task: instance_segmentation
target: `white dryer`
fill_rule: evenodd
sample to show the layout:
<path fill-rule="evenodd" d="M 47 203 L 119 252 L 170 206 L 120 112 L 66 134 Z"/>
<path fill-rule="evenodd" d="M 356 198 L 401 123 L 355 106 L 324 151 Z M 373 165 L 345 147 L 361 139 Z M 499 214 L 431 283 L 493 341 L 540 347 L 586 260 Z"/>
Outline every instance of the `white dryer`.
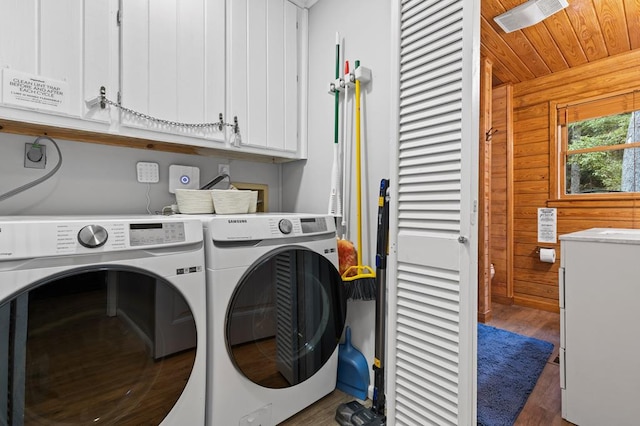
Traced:
<path fill-rule="evenodd" d="M 268 213 L 243 215 L 216 215 L 203 220 L 207 276 L 207 294 L 209 321 L 209 363 L 207 386 L 207 424 L 211 426 L 254 425 L 275 425 L 295 414 L 335 389 L 338 357 L 338 346 L 345 322 L 346 300 L 337 268 L 338 264 L 334 218 L 326 215 Z"/>
<path fill-rule="evenodd" d="M 206 320 L 204 255 L 201 220 L 141 215 L 137 217 L 1 217 L 0 225 L 0 424 L 99 425 L 203 425 L 205 421 Z"/>

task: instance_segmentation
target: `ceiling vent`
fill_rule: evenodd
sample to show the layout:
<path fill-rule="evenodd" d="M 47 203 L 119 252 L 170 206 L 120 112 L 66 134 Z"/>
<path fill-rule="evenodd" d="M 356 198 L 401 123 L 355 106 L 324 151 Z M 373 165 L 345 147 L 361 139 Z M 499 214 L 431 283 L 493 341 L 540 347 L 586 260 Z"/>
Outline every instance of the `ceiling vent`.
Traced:
<path fill-rule="evenodd" d="M 530 0 L 494 18 L 494 21 L 507 33 L 531 26 L 540 22 L 546 18 L 567 7 L 568 3 L 567 0 Z"/>

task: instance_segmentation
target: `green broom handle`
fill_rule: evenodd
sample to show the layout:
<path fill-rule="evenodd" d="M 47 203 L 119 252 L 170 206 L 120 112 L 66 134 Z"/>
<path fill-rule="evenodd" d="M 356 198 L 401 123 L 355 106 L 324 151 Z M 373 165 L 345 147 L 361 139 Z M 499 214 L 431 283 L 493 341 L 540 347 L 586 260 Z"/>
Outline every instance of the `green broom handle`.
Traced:
<path fill-rule="evenodd" d="M 334 117 L 334 143 L 337 144 L 339 143 L 339 94 L 338 87 L 336 87 L 334 98 L 335 98 Z M 336 33 L 336 45 L 335 50 L 336 54 L 335 71 L 335 77 L 337 81 L 340 76 L 340 44 L 339 35 L 340 34 Z"/>

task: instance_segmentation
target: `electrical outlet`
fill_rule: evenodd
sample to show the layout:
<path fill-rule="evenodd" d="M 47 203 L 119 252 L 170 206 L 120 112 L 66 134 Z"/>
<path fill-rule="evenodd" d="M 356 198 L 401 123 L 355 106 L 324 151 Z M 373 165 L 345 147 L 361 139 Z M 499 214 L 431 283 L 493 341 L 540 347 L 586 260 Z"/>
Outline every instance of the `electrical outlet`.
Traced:
<path fill-rule="evenodd" d="M 27 143 L 25 144 L 24 163 L 24 168 L 31 168 L 44 169 L 46 166 L 46 146 L 41 144 Z"/>
<path fill-rule="evenodd" d="M 229 176 L 230 176 L 230 165 L 228 164 L 219 164 L 218 167 L 218 175 L 225 174 Z"/>
<path fill-rule="evenodd" d="M 159 167 L 158 163 L 150 162 L 138 162 L 136 166 L 137 172 L 137 181 L 140 183 L 159 183 Z"/>

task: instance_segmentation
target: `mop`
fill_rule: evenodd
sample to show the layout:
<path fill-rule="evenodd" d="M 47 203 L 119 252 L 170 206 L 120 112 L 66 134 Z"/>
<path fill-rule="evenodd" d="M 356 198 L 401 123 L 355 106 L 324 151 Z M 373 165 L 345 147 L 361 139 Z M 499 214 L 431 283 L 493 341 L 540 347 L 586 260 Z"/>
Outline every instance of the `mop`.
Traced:
<path fill-rule="evenodd" d="M 345 69 L 344 67 L 345 77 L 343 114 L 343 135 L 342 139 L 343 149 L 343 155 L 342 194 L 343 198 L 342 205 L 343 213 L 341 227 L 342 225 L 342 240 L 346 239 L 348 235 L 347 222 L 348 212 L 350 205 L 350 182 L 351 170 L 348 168 L 351 160 L 351 145 L 348 139 L 349 132 L 348 131 L 348 98 L 350 81 L 348 81 L 349 77 L 349 62 L 345 60 Z"/>
<path fill-rule="evenodd" d="M 376 294 L 376 290 L 375 273 L 371 267 L 362 264 L 362 198 L 361 189 L 362 185 L 361 180 L 361 131 L 360 127 L 361 123 L 360 80 L 356 77 L 355 84 L 355 128 L 356 150 L 355 154 L 356 160 L 357 219 L 357 265 L 349 268 L 342 275 L 342 280 L 347 286 L 346 292 L 348 298 L 358 300 L 375 300 Z M 355 65 L 356 71 L 360 64 L 357 59 Z"/>
<path fill-rule="evenodd" d="M 378 209 L 378 222 L 376 252 L 376 276 L 377 288 L 375 318 L 375 345 L 373 369 L 374 371 L 374 385 L 372 411 L 379 418 L 386 419 L 385 376 L 385 352 L 386 318 L 385 312 L 386 306 L 386 270 L 389 239 L 389 179 L 381 179 L 380 186 Z"/>

